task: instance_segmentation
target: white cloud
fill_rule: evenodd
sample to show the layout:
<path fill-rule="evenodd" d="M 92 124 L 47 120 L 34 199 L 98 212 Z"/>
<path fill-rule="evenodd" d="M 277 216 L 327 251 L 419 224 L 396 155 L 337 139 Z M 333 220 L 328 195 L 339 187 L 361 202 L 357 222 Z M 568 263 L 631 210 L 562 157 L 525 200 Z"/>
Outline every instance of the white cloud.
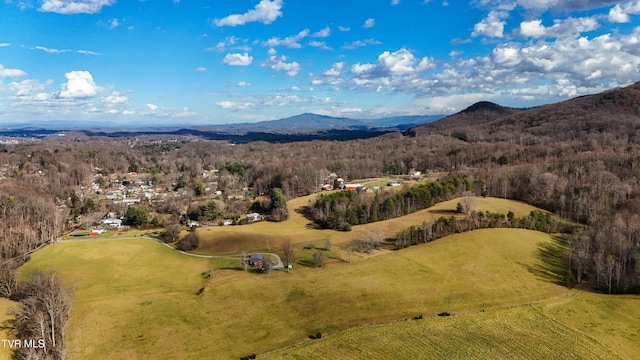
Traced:
<path fill-rule="evenodd" d="M 542 20 L 532 20 L 530 21 L 525 21 L 520 24 L 520 32 L 523 36 L 536 38 L 544 36 L 546 32 L 546 28 L 542 24 Z"/>
<path fill-rule="evenodd" d="M 267 0 L 262 0 L 254 7 L 256 8 L 250 10 L 243 14 L 233 14 L 223 18 L 213 20 L 214 24 L 219 27 L 226 26 L 234 26 L 243 25 L 250 22 L 260 22 L 264 24 L 270 24 L 282 15 L 281 6 L 282 8 L 282 0 L 275 0 L 271 1 Z"/>
<path fill-rule="evenodd" d="M 147 103 L 149 104 L 146 104 L 147 108 L 148 108 L 152 111 L 155 111 L 160 107 L 156 105 L 151 103 Z"/>
<path fill-rule="evenodd" d="M 320 76 L 316 76 L 311 73 L 310 76 L 311 80 L 311 84 L 316 86 L 325 85 L 330 85 L 337 86 L 343 83 L 344 79 L 340 77 L 344 68 L 346 64 L 345 62 L 335 62 L 331 68 L 323 72 Z M 339 88 L 334 88 L 335 91 Z"/>
<path fill-rule="evenodd" d="M 255 106 L 254 102 L 249 101 L 245 102 L 239 102 L 226 100 L 224 101 L 216 102 L 216 105 L 220 106 L 221 108 L 234 111 L 247 109 Z"/>
<path fill-rule="evenodd" d="M 586 0 L 588 1 L 580 0 L 516 0 L 517 5 L 525 9 L 547 10 L 551 9 L 574 10 L 585 10 L 599 8 L 617 2 L 616 0 Z M 503 3 L 502 1 L 498 1 L 498 3 Z"/>
<path fill-rule="evenodd" d="M 40 8 L 41 11 L 58 13 L 63 14 L 78 14 L 82 13 L 89 14 L 94 14 L 99 12 L 103 6 L 109 6 L 115 3 L 117 0 L 44 0 Z"/>
<path fill-rule="evenodd" d="M 345 62 L 337 62 L 332 65 L 331 69 L 328 70 L 323 73 L 326 76 L 338 76 L 342 73 L 341 72 L 345 65 Z"/>
<path fill-rule="evenodd" d="M 7 90 L 12 93 L 13 93 L 15 97 L 21 98 L 30 97 L 36 97 L 37 94 L 43 93 L 48 99 L 49 95 L 44 92 L 47 86 L 49 86 L 52 82 L 50 81 L 43 84 L 36 80 L 32 79 L 30 79 L 17 82 L 12 82 L 7 85 Z M 41 100 L 44 97 L 40 96 Z"/>
<path fill-rule="evenodd" d="M 273 71 L 281 71 L 286 72 L 288 76 L 293 76 L 297 75 L 301 68 L 300 64 L 294 61 L 289 63 L 285 61 L 287 61 L 287 57 L 283 55 L 279 56 L 275 55 L 271 55 L 268 60 L 262 63 L 262 66 L 266 66 L 270 67 Z"/>
<path fill-rule="evenodd" d="M 376 66 L 373 64 L 363 64 L 357 63 L 359 64 L 354 64 L 351 68 L 351 72 L 357 75 L 363 75 L 368 73 L 374 70 Z"/>
<path fill-rule="evenodd" d="M 205 67 L 198 67 L 194 69 L 194 72 L 206 72 L 209 70 Z"/>
<path fill-rule="evenodd" d="M 610 22 L 619 23 L 626 23 L 631 21 L 629 14 L 635 15 L 640 14 L 640 1 L 636 1 L 634 2 L 629 2 L 621 4 L 617 4 L 609 10 L 608 18 Z"/>
<path fill-rule="evenodd" d="M 233 54 L 229 53 L 230 54 L 227 54 L 223 60 L 223 63 L 228 65 L 237 66 L 247 66 L 251 64 L 254 58 L 247 53 L 242 54 L 238 53 Z"/>
<path fill-rule="evenodd" d="M 224 109 L 232 111 L 244 110 L 252 108 L 260 109 L 271 108 L 280 108 L 293 107 L 298 111 L 305 111 L 305 107 L 328 106 L 338 106 L 342 104 L 335 101 L 328 97 L 310 96 L 306 95 L 290 94 L 286 92 L 278 94 L 253 96 L 246 96 L 232 95 L 231 99 L 219 101 L 214 104 Z M 293 88 L 288 90 L 300 93 L 300 89 Z"/>
<path fill-rule="evenodd" d="M 103 102 L 109 105 L 113 105 L 126 103 L 129 99 L 127 96 L 122 95 L 117 91 L 113 91 L 111 95 L 107 96 L 102 99 Z"/>
<path fill-rule="evenodd" d="M 351 89 L 367 89 L 379 92 L 385 91 L 394 92 L 411 92 L 429 85 L 427 80 L 421 77 L 423 73 L 427 70 L 435 68 L 435 64 L 433 58 L 425 57 L 419 59 L 410 51 L 404 48 L 402 48 L 394 52 L 386 51 L 379 55 L 376 64 L 367 63 L 363 64 L 359 63 L 352 65 L 350 69 L 352 77 L 351 84 Z"/>
<path fill-rule="evenodd" d="M 277 52 L 274 48 L 270 48 L 267 52 L 269 55 L 273 55 L 277 54 Z"/>
<path fill-rule="evenodd" d="M 378 64 L 381 65 L 394 75 L 399 74 L 405 74 L 426 69 L 432 66 L 430 60 L 424 57 L 419 63 L 417 67 L 414 67 L 416 60 L 415 56 L 409 51 L 404 48 L 392 53 L 388 51 L 383 52 L 378 58 Z"/>
<path fill-rule="evenodd" d="M 115 19 L 110 20 L 109 24 L 109 28 L 112 29 L 116 28 L 117 27 L 121 24 L 117 18 L 113 18 Z"/>
<path fill-rule="evenodd" d="M 247 52 L 251 51 L 251 47 L 247 45 L 248 40 L 234 36 L 229 36 L 223 40 L 218 42 L 215 47 L 210 47 L 204 50 L 207 51 L 212 51 L 223 52 L 227 49 L 241 50 Z"/>
<path fill-rule="evenodd" d="M 508 17 L 508 12 L 492 10 L 481 22 L 476 24 L 472 33 L 472 36 L 482 36 L 502 38 L 503 36 L 505 23 L 504 19 Z"/>
<path fill-rule="evenodd" d="M 364 23 L 362 26 L 363 28 L 368 29 L 366 28 L 371 28 L 375 26 L 375 19 L 371 18 L 368 18 Z"/>
<path fill-rule="evenodd" d="M 310 32 L 309 29 L 304 29 L 295 35 L 289 36 L 283 39 L 277 37 L 273 37 L 266 41 L 263 45 L 271 47 L 278 46 L 286 46 L 290 48 L 300 48 L 302 47 L 299 42 L 302 39 L 308 36 Z"/>
<path fill-rule="evenodd" d="M 317 37 L 322 38 L 329 37 L 331 32 L 331 30 L 328 26 L 316 32 L 311 35 L 313 37 Z"/>
<path fill-rule="evenodd" d="M 62 49 L 50 48 L 42 46 L 36 46 L 31 49 L 38 50 L 40 50 L 50 54 L 59 54 L 71 52 L 74 52 L 85 55 L 100 55 L 102 54 L 93 51 L 85 50 L 78 50 Z"/>
<path fill-rule="evenodd" d="M 569 18 L 562 20 L 554 19 L 554 25 L 547 27 L 543 26 L 541 20 L 534 20 L 522 22 L 520 25 L 520 34 L 526 37 L 540 38 L 543 37 L 576 37 L 583 33 L 595 30 L 599 28 L 598 20 L 594 17 L 584 17 L 582 18 Z"/>
<path fill-rule="evenodd" d="M 419 60 L 409 50 L 402 48 L 394 52 L 385 51 L 378 56 L 377 64 L 359 64 L 353 65 L 351 69 L 352 73 L 359 76 L 372 78 L 415 74 L 430 68 L 434 67 L 433 60 L 426 57 Z"/>
<path fill-rule="evenodd" d="M 399 4 L 400 2 L 400 0 L 391 0 L 391 6 L 394 6 Z"/>
<path fill-rule="evenodd" d="M 344 32 L 348 32 L 352 29 L 350 27 L 338 26 L 339 31 Z"/>
<path fill-rule="evenodd" d="M 352 49 L 358 48 L 360 47 L 364 47 L 368 45 L 379 45 L 383 43 L 379 41 L 372 38 L 363 41 L 359 40 L 354 41 L 343 45 L 342 48 L 351 50 Z"/>
<path fill-rule="evenodd" d="M 310 46 L 320 48 L 324 50 L 331 50 L 331 48 L 325 43 L 327 42 L 319 41 L 310 41 L 309 44 Z"/>
<path fill-rule="evenodd" d="M 49 48 L 41 46 L 35 46 L 33 49 L 44 51 L 50 54 L 56 54 L 63 53 L 71 51 L 72 50 L 65 49 L 61 49 Z"/>
<path fill-rule="evenodd" d="M 67 82 L 62 84 L 61 89 L 57 94 L 57 98 L 66 98 L 77 99 L 95 97 L 100 89 L 94 82 L 93 78 L 90 72 L 86 71 L 72 71 L 65 74 Z"/>
<path fill-rule="evenodd" d="M 0 43 L 0 47 L 7 47 L 11 45 L 10 43 Z"/>
<path fill-rule="evenodd" d="M 78 50 L 75 52 L 85 55 L 93 55 L 95 56 L 100 55 L 102 54 L 93 51 L 85 50 Z"/>
<path fill-rule="evenodd" d="M 1 64 L 0 65 L 0 80 L 3 80 L 4 78 L 13 77 L 21 77 L 26 75 L 27 74 L 23 70 L 6 68 Z"/>
<path fill-rule="evenodd" d="M 442 71 L 428 78 L 424 78 L 411 85 L 411 89 L 425 95 L 431 95 L 440 93 L 473 92 L 503 93 L 516 94 L 513 90 L 537 87 L 542 83 L 547 84 L 546 100 L 557 101 L 557 97 L 575 96 L 617 86 L 623 86 L 640 77 L 640 28 L 636 28 L 632 34 L 614 36 L 608 33 L 591 39 L 587 37 L 573 38 L 559 38 L 553 41 L 538 41 L 534 43 L 521 44 L 514 42 L 500 45 L 487 56 L 461 60 L 455 59 Z M 518 96 L 524 99 L 531 96 L 520 91 Z M 544 96 L 537 96 L 538 101 L 543 101 Z"/>
<path fill-rule="evenodd" d="M 237 87 L 250 87 L 251 85 L 251 83 L 245 81 L 241 81 L 236 84 Z"/>

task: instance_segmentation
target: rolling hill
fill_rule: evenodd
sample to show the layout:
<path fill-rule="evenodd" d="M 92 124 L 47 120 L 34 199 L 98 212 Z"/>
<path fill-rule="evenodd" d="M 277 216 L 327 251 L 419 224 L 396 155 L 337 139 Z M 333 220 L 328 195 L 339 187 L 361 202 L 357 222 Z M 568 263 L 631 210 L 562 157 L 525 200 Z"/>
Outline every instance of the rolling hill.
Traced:
<path fill-rule="evenodd" d="M 635 140 L 640 135 L 635 133 L 640 129 L 640 82 L 623 88 L 619 88 L 592 95 L 583 96 L 562 102 L 528 109 L 514 109 L 487 102 L 477 103 L 462 111 L 437 121 L 412 128 L 406 131 L 404 135 L 419 136 L 431 134 L 440 134 L 452 136 L 467 141 L 523 141 L 536 143 L 546 142 L 570 141 L 575 139 L 596 138 L 605 133 L 616 136 L 627 135 Z"/>

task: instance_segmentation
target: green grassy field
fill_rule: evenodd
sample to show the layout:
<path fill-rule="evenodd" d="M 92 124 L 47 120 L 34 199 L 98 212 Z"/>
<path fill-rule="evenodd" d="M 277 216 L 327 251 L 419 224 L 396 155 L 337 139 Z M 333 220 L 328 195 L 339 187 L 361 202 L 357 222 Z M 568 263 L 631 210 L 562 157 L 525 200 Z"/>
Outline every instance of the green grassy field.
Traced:
<path fill-rule="evenodd" d="M 408 359 L 619 359 L 615 352 L 588 336 L 579 333 L 556 321 L 530 306 L 523 306 L 479 314 L 441 318 L 434 317 L 419 321 L 411 321 L 352 329 L 325 337 L 319 340 L 309 341 L 300 346 L 275 352 L 262 358 L 267 359 Z"/>
<path fill-rule="evenodd" d="M 541 245 L 553 242 L 549 236 L 541 233 L 514 229 L 491 229 L 460 234 L 428 244 L 367 259 L 353 264 L 337 263 L 322 269 L 296 268 L 291 273 L 273 272 L 269 275 L 226 269 L 216 260 L 187 257 L 149 240 L 101 241 L 55 244 L 36 253 L 21 269 L 23 274 L 33 269 L 56 270 L 65 283 L 77 288 L 67 335 L 70 359 L 156 359 L 233 358 L 253 353 L 260 354 L 305 341 L 307 335 L 319 332 L 330 334 L 365 325 L 397 322 L 421 314 L 430 317 L 444 310 L 459 315 L 495 310 L 510 306 L 532 303 L 561 296 L 566 290 L 530 271 L 540 262 L 538 255 Z M 215 268 L 210 279 L 203 278 L 200 273 Z M 203 285 L 205 289 L 202 295 L 195 294 Z"/>
<path fill-rule="evenodd" d="M 409 226 L 433 221 L 442 216 L 450 216 L 455 215 L 456 205 L 462 198 L 457 198 L 446 202 L 440 203 L 431 208 L 419 211 L 399 218 L 362 225 L 355 226 L 351 232 L 343 232 L 332 230 L 313 230 L 310 226 L 310 221 L 302 216 L 298 210 L 307 205 L 316 195 L 305 196 L 288 202 L 290 216 L 288 220 L 278 223 L 264 221 L 248 225 L 239 226 L 211 227 L 201 228 L 197 230 L 201 236 L 201 245 L 193 253 L 204 254 L 239 254 L 245 251 L 250 252 L 267 250 L 267 245 L 272 249 L 278 249 L 282 242 L 288 239 L 299 249 L 311 243 L 322 248 L 328 239 L 338 249 L 344 250 L 348 242 L 355 238 L 363 237 L 368 233 L 374 233 L 380 231 L 385 238 L 394 238 L 398 232 Z M 488 198 L 474 197 L 474 206 L 475 210 L 507 213 L 512 210 L 517 216 L 526 215 L 537 208 L 521 202 L 496 198 Z M 345 250 L 340 256 L 345 257 Z"/>

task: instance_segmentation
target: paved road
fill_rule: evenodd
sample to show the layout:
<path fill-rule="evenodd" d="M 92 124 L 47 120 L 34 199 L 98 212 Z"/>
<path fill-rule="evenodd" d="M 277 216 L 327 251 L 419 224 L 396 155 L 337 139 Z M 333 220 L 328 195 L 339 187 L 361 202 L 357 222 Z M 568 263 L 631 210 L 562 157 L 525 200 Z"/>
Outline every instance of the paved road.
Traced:
<path fill-rule="evenodd" d="M 137 240 L 142 239 L 155 241 L 167 247 L 184 255 L 193 257 L 214 259 L 219 258 L 241 258 L 243 254 L 227 255 L 205 255 L 195 254 L 179 250 L 174 247 L 155 238 L 144 236 L 139 236 L 135 237 L 119 237 L 89 238 L 85 238 L 61 240 L 57 241 L 60 243 L 86 242 L 95 241 L 109 241 L 132 240 Z M 276 259 L 276 263 L 272 267 L 273 270 L 277 270 L 284 269 L 284 265 L 278 254 L 272 253 L 249 253 L 248 256 L 255 254 L 260 254 L 266 256 L 270 256 Z"/>

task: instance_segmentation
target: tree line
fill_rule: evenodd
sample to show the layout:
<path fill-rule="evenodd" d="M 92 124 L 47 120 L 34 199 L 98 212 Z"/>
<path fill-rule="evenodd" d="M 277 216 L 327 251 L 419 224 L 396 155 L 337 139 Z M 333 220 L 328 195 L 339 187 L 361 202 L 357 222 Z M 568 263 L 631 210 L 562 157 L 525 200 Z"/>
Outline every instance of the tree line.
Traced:
<path fill-rule="evenodd" d="M 454 174 L 441 180 L 412 186 L 407 186 L 399 191 L 379 191 L 374 194 L 369 194 L 365 192 L 344 190 L 320 195 L 304 210 L 305 215 L 317 224 L 320 228 L 342 230 L 349 230 L 351 226 L 390 219 L 409 214 L 432 206 L 439 202 L 447 200 L 472 189 L 473 185 L 467 176 L 463 174 Z"/>
<path fill-rule="evenodd" d="M 567 233 L 573 231 L 574 226 L 562 221 L 557 220 L 552 214 L 543 211 L 535 210 L 520 218 L 516 218 L 514 213 L 510 211 L 506 214 L 490 212 L 474 211 L 469 212 L 464 218 L 456 218 L 455 216 L 445 217 L 440 217 L 434 222 L 430 224 L 425 222 L 421 225 L 407 227 L 397 234 L 394 243 L 395 249 L 400 249 L 419 244 L 427 243 L 440 238 L 454 234 L 478 229 L 493 228 L 517 228 L 533 230 L 549 233 Z"/>

